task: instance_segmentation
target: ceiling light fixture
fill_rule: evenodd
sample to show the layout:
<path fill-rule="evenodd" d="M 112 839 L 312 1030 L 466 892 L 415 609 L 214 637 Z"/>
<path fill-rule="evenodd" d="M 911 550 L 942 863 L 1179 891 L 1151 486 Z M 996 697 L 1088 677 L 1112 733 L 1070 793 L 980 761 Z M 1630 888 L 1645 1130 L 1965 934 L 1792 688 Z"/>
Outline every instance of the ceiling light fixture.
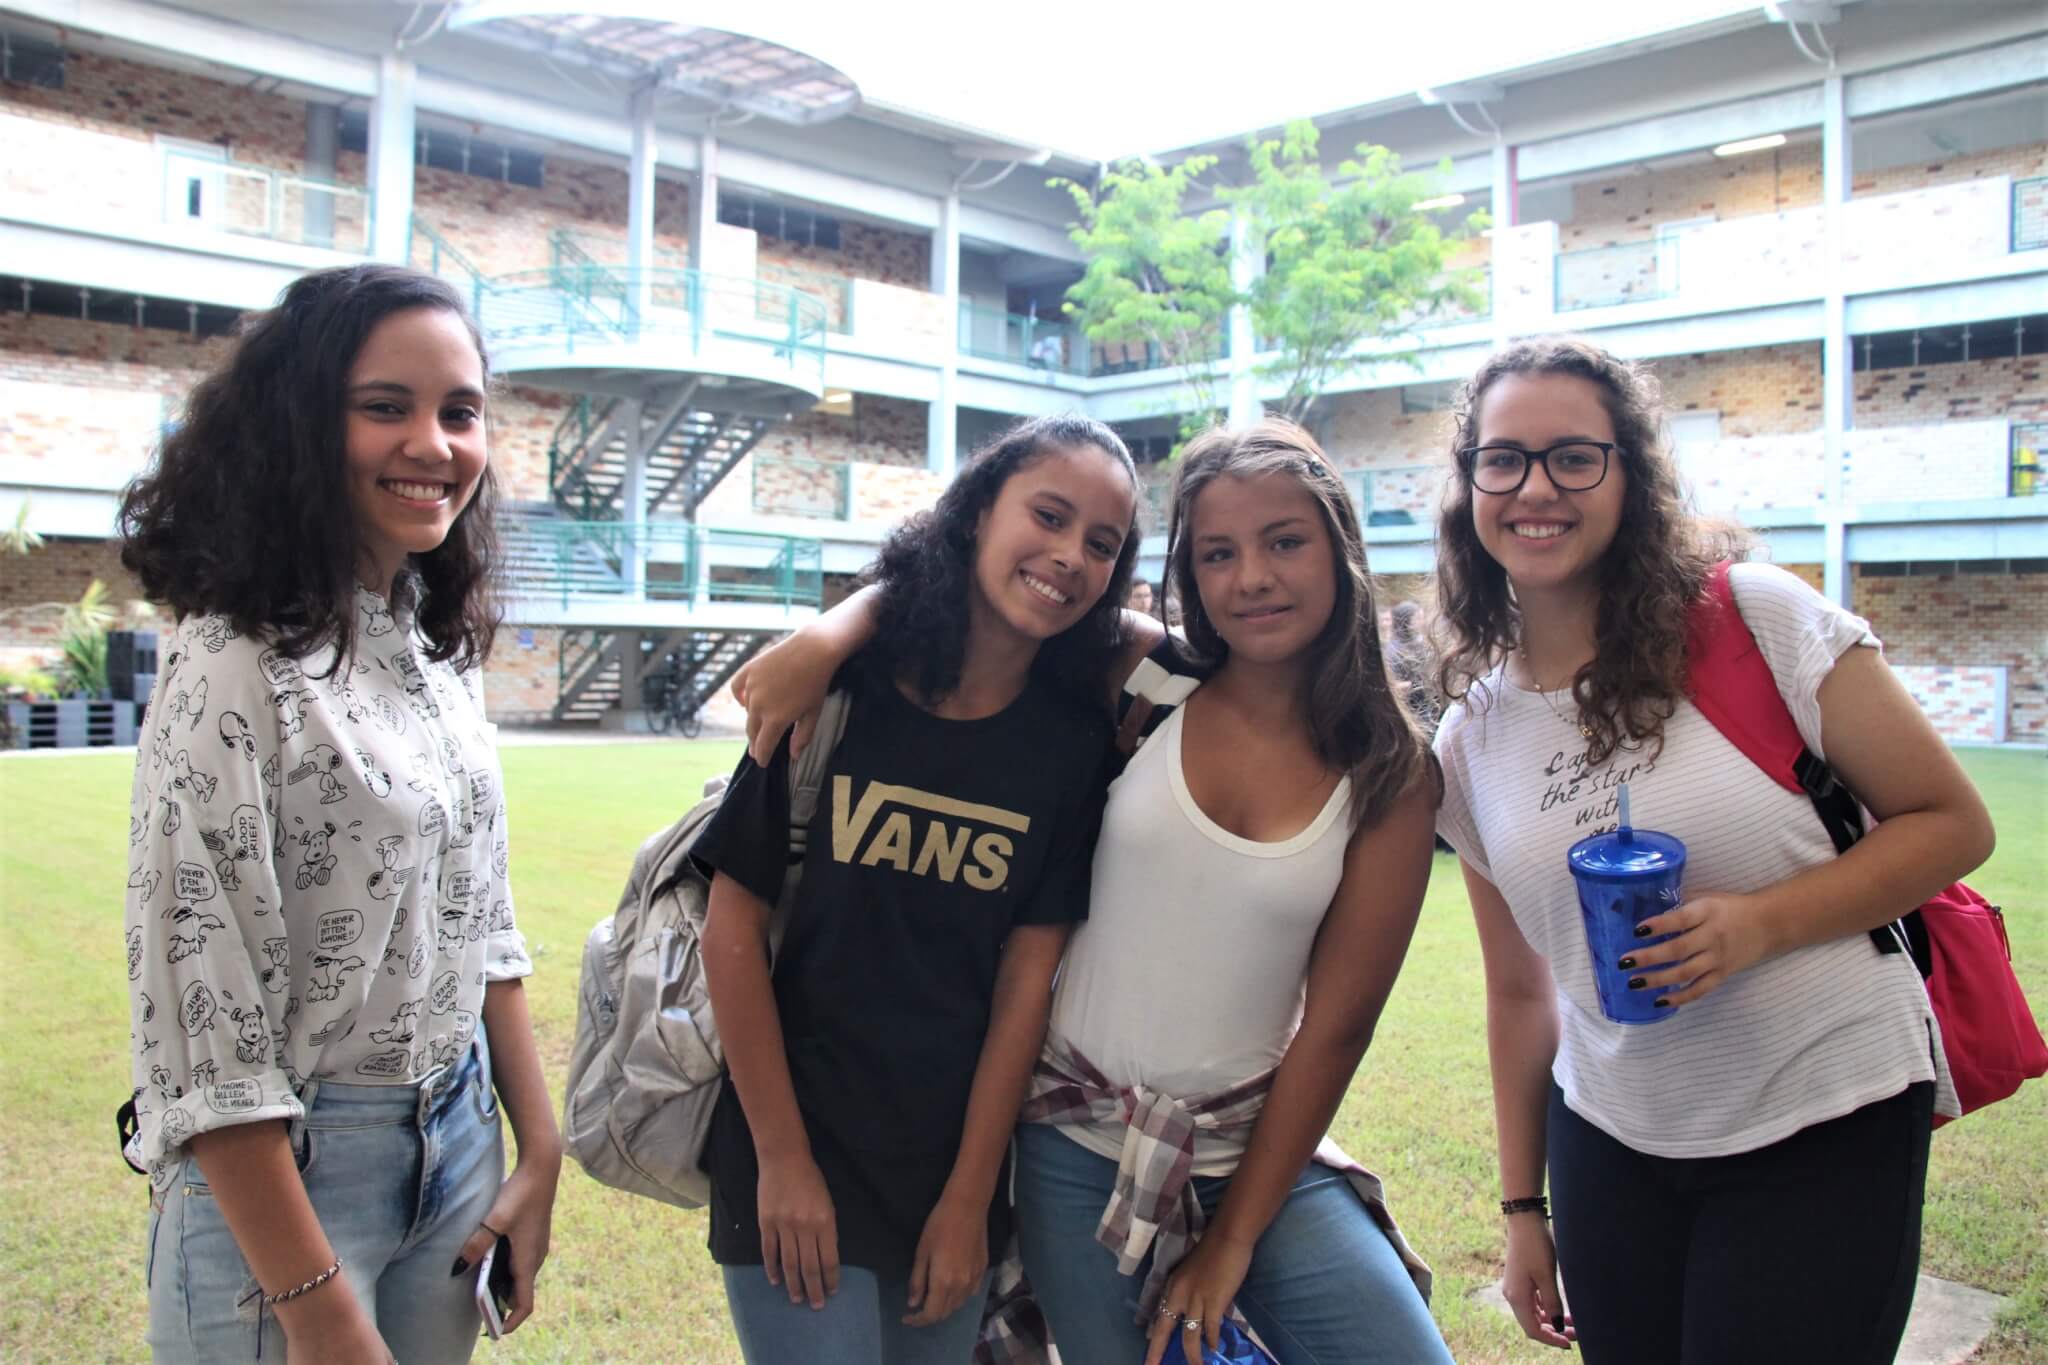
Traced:
<path fill-rule="evenodd" d="M 1787 138 L 1782 132 L 1729 142 L 1715 146 L 1712 150 L 1716 157 L 1731 157 L 1751 152 L 1777 148 L 1786 144 Z"/>

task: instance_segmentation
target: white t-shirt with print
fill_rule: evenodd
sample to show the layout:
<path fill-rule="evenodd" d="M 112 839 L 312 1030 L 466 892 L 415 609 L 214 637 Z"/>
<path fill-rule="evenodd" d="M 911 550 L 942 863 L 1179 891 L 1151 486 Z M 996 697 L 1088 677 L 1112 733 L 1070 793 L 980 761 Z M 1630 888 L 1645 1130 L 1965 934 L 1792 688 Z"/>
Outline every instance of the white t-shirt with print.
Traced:
<path fill-rule="evenodd" d="M 356 656 L 350 667 L 325 678 L 332 650 L 294 662 L 262 639 L 239 636 L 222 616 L 192 615 L 167 634 L 138 752 L 132 795 L 125 924 L 140 1160 L 159 1169 L 192 1134 L 241 1122 L 301 1115 L 297 1090 L 308 1078 L 404 1086 L 459 1058 L 477 1029 L 485 983 L 531 973 L 507 881 L 507 835 L 502 780 L 475 673 L 428 660 L 403 611 L 395 616 L 381 596 L 359 588 Z"/>
<path fill-rule="evenodd" d="M 1568 703 L 1511 685 L 1498 669 L 1445 715 L 1435 743 L 1447 779 L 1438 832 L 1503 895 L 1525 939 L 1550 962 L 1562 1030 L 1553 1075 L 1572 1110 L 1638 1152 L 1683 1158 L 1725 1155 L 1761 1147 L 1927 1080 L 1937 1081 L 1937 1109 L 1954 1114 L 1955 1100 L 1924 986 L 1907 954 L 1880 954 L 1863 932 L 1791 952 L 1737 973 L 1706 998 L 1679 1007 L 1671 1019 L 1630 1026 L 1609 1021 L 1599 1011 L 1591 958 L 1565 853 L 1580 838 L 1617 827 L 1617 782 L 1628 781 L 1634 826 L 1673 834 L 1686 844 L 1685 894 L 1756 892 L 1837 855 L 1809 800 L 1767 777 L 1696 708 L 1682 700 L 1664 728 L 1663 752 L 1627 749 L 1589 770 Z M 1837 658 L 1850 647 L 1878 645 L 1867 624 L 1774 565 L 1745 563 L 1730 570 L 1734 597 L 1810 750 L 1824 758 L 1817 691 Z"/>

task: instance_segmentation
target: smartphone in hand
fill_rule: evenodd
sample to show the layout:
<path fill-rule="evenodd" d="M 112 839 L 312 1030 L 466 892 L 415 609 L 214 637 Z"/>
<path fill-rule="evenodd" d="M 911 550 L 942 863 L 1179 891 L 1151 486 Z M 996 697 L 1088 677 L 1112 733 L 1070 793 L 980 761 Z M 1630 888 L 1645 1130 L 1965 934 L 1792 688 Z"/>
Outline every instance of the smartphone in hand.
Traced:
<path fill-rule="evenodd" d="M 493 1246 L 484 1255 L 478 1267 L 475 1296 L 486 1333 L 491 1340 L 501 1339 L 505 1332 L 504 1320 L 513 1308 L 513 1279 L 509 1239 L 501 1235 Z"/>

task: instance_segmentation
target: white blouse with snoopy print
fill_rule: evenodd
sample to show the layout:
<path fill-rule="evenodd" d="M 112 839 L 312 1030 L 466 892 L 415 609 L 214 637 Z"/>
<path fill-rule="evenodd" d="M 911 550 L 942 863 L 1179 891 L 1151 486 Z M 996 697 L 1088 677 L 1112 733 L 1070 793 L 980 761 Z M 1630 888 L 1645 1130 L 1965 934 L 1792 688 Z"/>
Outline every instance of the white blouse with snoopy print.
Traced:
<path fill-rule="evenodd" d="M 243 1122 L 302 1116 L 298 1090 L 307 1079 L 404 1085 L 458 1059 L 476 1035 L 486 981 L 520 978 L 532 972 L 507 883 L 507 834 L 501 776 L 476 673 L 429 661 L 406 612 L 359 588 L 355 660 L 327 678 L 331 648 L 295 662 L 263 639 L 239 636 L 224 617 L 194 614 L 168 633 L 138 752 L 132 794 L 125 924 L 138 1139 L 129 1155 L 158 1172 L 192 1134 Z"/>

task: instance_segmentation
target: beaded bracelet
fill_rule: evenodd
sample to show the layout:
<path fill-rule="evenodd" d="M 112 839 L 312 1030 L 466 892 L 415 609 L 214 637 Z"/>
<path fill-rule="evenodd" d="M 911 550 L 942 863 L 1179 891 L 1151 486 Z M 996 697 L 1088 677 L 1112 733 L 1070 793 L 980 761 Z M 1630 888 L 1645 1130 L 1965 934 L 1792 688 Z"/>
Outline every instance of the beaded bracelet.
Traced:
<path fill-rule="evenodd" d="M 1547 1197 L 1542 1195 L 1502 1199 L 1500 1205 L 1503 1215 L 1510 1216 L 1520 1213 L 1533 1212 L 1540 1214 L 1546 1220 L 1550 1218 L 1550 1214 Z"/>
<path fill-rule="evenodd" d="M 337 1256 L 333 1264 L 315 1276 L 296 1287 L 276 1294 L 263 1294 L 261 1301 L 262 1306 L 268 1307 L 291 1301 L 320 1287 L 338 1275 L 343 1265 L 342 1257 Z"/>

